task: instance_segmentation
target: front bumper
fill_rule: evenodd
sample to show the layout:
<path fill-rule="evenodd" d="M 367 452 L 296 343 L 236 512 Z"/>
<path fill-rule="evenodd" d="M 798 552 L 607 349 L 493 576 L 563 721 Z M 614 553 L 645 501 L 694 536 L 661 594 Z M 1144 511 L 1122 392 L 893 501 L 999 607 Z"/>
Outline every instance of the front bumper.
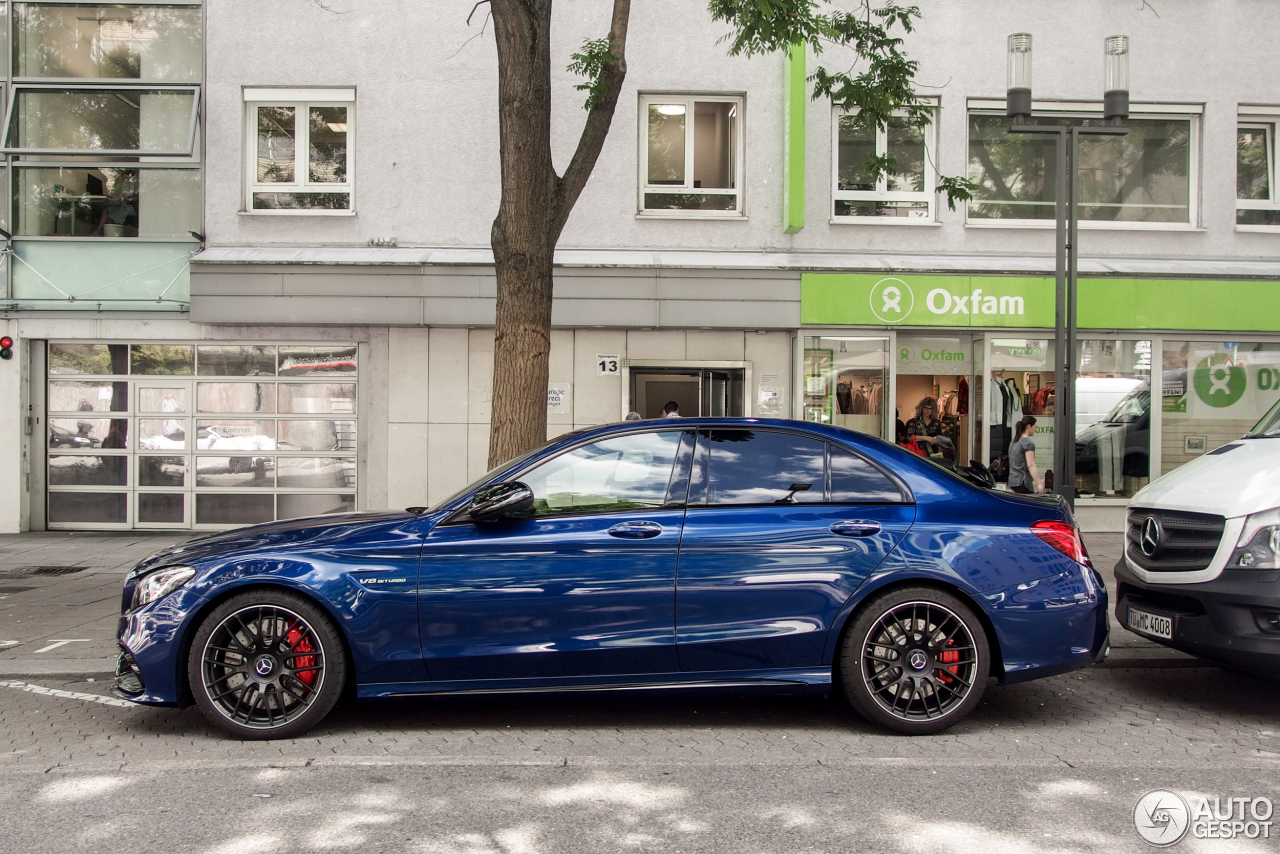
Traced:
<path fill-rule="evenodd" d="M 1115 569 L 1117 588 L 1115 616 L 1120 625 L 1127 629 L 1129 605 L 1172 619 L 1172 639 L 1163 639 L 1136 632 L 1139 636 L 1166 646 L 1232 666 L 1271 675 L 1280 675 L 1280 572 L 1225 570 L 1214 580 L 1192 584 L 1159 584 L 1140 581 L 1121 558 Z"/>

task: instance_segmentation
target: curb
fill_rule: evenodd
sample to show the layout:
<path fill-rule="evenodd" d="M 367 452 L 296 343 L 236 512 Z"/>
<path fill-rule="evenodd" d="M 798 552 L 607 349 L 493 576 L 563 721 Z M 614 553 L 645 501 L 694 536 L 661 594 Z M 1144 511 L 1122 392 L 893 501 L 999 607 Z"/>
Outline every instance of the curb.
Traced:
<path fill-rule="evenodd" d="M 114 675 L 116 663 L 114 658 L 94 659 L 30 660 L 18 659 L 0 660 L 0 677 L 15 677 L 38 676 Z"/>

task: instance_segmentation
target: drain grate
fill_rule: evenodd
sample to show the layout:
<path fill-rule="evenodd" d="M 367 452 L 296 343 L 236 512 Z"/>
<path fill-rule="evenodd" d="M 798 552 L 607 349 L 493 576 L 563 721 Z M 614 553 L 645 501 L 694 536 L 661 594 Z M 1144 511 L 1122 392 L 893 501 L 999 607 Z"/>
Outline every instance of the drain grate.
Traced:
<path fill-rule="evenodd" d="M 0 577 L 27 576 L 37 575 L 42 576 L 57 576 L 77 573 L 89 568 L 84 566 L 43 565 L 39 566 L 25 566 L 12 569 L 0 570 Z"/>

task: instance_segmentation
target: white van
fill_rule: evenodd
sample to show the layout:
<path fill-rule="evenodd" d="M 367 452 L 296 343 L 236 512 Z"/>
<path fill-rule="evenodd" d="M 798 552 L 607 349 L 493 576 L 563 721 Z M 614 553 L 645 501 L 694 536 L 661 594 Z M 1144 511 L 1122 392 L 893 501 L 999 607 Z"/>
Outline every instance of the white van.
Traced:
<path fill-rule="evenodd" d="M 1280 406 L 1278 402 L 1245 437 L 1227 444 L 1149 484 L 1135 495 L 1129 506 L 1124 554 L 1114 570 L 1117 582 L 1116 616 L 1120 624 L 1140 635 L 1176 649 L 1241 668 L 1280 675 Z"/>

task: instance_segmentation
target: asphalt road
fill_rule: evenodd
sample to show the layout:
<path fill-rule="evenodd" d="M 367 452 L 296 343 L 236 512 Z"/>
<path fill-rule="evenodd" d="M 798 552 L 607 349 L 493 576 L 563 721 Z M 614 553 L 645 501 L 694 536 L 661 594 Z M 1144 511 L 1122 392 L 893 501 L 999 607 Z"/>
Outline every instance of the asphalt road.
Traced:
<path fill-rule="evenodd" d="M 1007 688 L 991 687 L 976 714 L 943 735 L 911 739 L 874 730 L 839 701 L 814 698 L 674 697 L 642 694 L 411 699 L 343 707 L 308 737 L 282 742 L 239 743 L 210 731 L 196 711 L 150 710 L 111 702 L 102 681 L 35 679 L 0 681 L 0 848 L 16 852 L 110 851 L 209 852 L 407 851 L 458 854 L 536 854 L 607 851 L 745 852 L 848 851 L 1013 853 L 1150 851 L 1132 829 L 1133 804 L 1148 790 L 1165 787 L 1191 794 L 1280 798 L 1280 685 L 1212 668 L 1096 669 Z M 1278 841 L 1185 840 L 1176 848 L 1196 852 L 1277 850 Z"/>

